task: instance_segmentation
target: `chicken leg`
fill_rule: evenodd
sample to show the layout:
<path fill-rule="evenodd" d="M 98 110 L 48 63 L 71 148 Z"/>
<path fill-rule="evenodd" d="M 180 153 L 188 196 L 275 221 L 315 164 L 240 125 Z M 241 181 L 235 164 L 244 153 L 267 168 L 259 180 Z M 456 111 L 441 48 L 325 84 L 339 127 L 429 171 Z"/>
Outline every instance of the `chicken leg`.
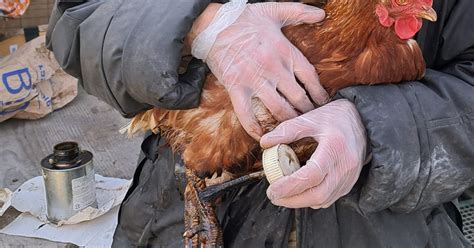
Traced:
<path fill-rule="evenodd" d="M 186 169 L 186 174 L 187 184 L 185 192 L 185 211 L 184 215 L 185 225 L 185 231 L 183 235 L 185 242 L 185 247 L 194 248 L 200 247 L 204 248 L 219 247 L 223 247 L 222 231 L 216 216 L 214 201 L 201 201 L 199 197 L 199 192 L 203 191 L 206 187 L 205 180 L 196 176 L 194 172 L 189 169 Z"/>

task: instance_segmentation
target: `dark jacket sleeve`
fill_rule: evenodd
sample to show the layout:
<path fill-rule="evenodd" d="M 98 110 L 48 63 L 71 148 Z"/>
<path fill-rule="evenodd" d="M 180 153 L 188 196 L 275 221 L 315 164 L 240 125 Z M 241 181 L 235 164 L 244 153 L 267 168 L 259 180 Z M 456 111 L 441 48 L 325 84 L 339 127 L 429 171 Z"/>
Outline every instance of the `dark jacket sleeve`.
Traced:
<path fill-rule="evenodd" d="M 474 30 L 472 26 L 474 22 L 474 0 L 461 0 L 457 1 L 433 1 L 438 14 L 438 22 L 431 24 L 425 23 L 417 39 L 424 54 L 428 69 L 423 80 L 394 85 L 358 86 L 340 90 L 339 95 L 353 101 L 360 113 L 367 130 L 373 157 L 366 180 L 363 184 L 359 202 L 362 209 L 368 212 L 389 208 L 395 211 L 407 212 L 430 207 L 453 200 L 474 183 Z"/>
<path fill-rule="evenodd" d="M 87 92 L 106 102 L 128 117 L 153 106 L 170 109 L 192 108 L 198 105 L 203 82 L 206 75 L 206 66 L 202 61 L 194 60 L 188 67 L 187 73 L 178 76 L 178 69 L 181 59 L 181 52 L 184 38 L 191 28 L 193 22 L 211 0 L 165 0 L 161 1 L 149 0 L 126 1 L 122 0 L 57 0 L 53 10 L 47 35 L 47 45 L 66 72 L 78 78 Z"/>

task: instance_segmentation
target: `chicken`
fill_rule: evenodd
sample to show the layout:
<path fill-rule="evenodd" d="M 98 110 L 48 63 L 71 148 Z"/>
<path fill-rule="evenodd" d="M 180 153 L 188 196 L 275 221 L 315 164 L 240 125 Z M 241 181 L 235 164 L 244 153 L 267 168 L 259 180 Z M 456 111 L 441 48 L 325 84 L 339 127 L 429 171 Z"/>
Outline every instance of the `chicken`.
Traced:
<path fill-rule="evenodd" d="M 365 84 L 370 85 L 381 83 L 396 83 L 404 81 L 420 79 L 424 74 L 425 68 L 424 60 L 420 49 L 413 39 L 401 39 L 406 31 L 401 25 L 415 25 L 415 33 L 421 25 L 421 17 L 436 20 L 436 14 L 431 7 L 431 0 L 331 0 L 324 8 L 327 14 L 326 20 L 322 24 L 291 26 L 283 30 L 288 39 L 297 46 L 315 67 L 326 90 L 333 96 L 338 90 L 351 85 Z M 139 130 L 149 130 L 160 131 L 167 139 L 175 151 L 182 153 L 186 166 L 199 173 L 210 174 L 224 170 L 236 173 L 246 173 L 250 171 L 260 152 L 258 142 L 252 139 L 244 130 L 237 119 L 226 91 L 213 75 L 209 75 L 205 83 L 199 108 L 187 110 L 168 110 L 156 108 L 136 116 L 132 121 L 129 132 L 133 133 Z M 270 131 L 278 124 L 259 101 L 255 99 L 254 106 L 259 122 L 266 131 Z M 387 18 L 392 18 L 395 28 L 387 27 Z M 414 18 L 414 23 L 404 20 Z M 412 31 L 410 26 L 407 31 Z"/>
<path fill-rule="evenodd" d="M 436 14 L 432 8 L 432 0 L 331 0 L 323 6 L 328 18 L 321 24 L 292 26 L 282 29 L 289 40 L 298 47 L 314 66 L 325 89 L 333 96 L 341 88 L 353 85 L 372 85 L 382 83 L 394 83 L 420 79 L 425 73 L 425 63 L 417 42 L 411 39 L 421 27 L 421 18 L 436 21 Z M 261 150 L 258 143 L 248 135 L 240 124 L 233 110 L 229 96 L 224 88 L 213 75 L 209 75 L 205 83 L 199 108 L 187 110 L 168 110 L 156 108 L 135 116 L 129 127 L 129 132 L 133 133 L 142 130 L 152 130 L 160 133 L 165 137 L 176 152 L 182 153 L 186 167 L 196 175 L 207 176 L 224 171 L 237 175 L 247 174 L 261 169 Z M 266 132 L 271 131 L 278 123 L 259 100 L 255 98 L 253 105 L 258 121 Z M 312 153 L 317 145 L 312 141 L 304 140 L 292 145 L 303 163 Z M 205 187 L 200 179 L 189 176 L 190 183 L 194 183 L 187 192 L 195 191 L 196 185 L 200 185 L 198 191 Z M 187 196 L 194 206 L 200 205 L 194 193 Z M 209 234 L 206 239 L 218 239 L 218 234 Z M 207 209 L 210 205 L 201 206 L 200 209 Z M 194 233 L 187 233 L 189 238 Z M 215 224 L 209 228 L 216 228 Z"/>

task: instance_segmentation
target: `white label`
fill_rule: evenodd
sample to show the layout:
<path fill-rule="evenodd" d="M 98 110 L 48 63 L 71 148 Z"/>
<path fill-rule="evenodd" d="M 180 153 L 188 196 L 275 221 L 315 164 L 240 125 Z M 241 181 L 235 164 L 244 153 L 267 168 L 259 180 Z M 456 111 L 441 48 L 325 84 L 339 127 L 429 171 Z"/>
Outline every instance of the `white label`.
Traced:
<path fill-rule="evenodd" d="M 87 172 L 86 176 L 80 177 L 72 180 L 73 209 L 74 211 L 78 211 L 83 209 L 95 203 L 96 199 L 95 190 L 95 175 L 94 170 Z"/>
<path fill-rule="evenodd" d="M 10 45 L 9 48 L 10 54 L 14 53 L 18 48 L 18 45 L 16 44 L 12 44 L 14 45 Z"/>

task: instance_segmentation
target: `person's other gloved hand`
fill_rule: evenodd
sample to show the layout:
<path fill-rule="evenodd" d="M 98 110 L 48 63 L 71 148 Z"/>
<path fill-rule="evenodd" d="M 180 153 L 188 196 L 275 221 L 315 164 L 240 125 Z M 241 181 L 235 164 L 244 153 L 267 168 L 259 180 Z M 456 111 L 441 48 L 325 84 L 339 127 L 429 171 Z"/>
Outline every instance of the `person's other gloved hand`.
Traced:
<path fill-rule="evenodd" d="M 325 14 L 323 10 L 310 6 L 298 3 L 263 3 L 240 5 L 235 1 L 230 5 L 221 7 L 208 27 L 195 38 L 192 45 L 192 54 L 196 57 L 205 60 L 211 70 L 228 91 L 235 111 L 239 120 L 247 132 L 257 140 L 262 136 L 262 131 L 253 112 L 252 105 L 252 98 L 259 98 L 277 120 L 282 121 L 298 116 L 297 111 L 305 113 L 315 108 L 306 94 L 306 90 L 315 103 L 322 106 L 328 99 L 328 95 L 319 82 L 318 76 L 314 68 L 297 48 L 291 44 L 283 34 L 281 28 L 285 26 L 306 23 L 314 23 L 324 20 Z M 305 89 L 298 84 L 297 77 Z"/>
<path fill-rule="evenodd" d="M 317 149 L 305 165 L 293 174 L 282 178 L 274 182 L 267 190 L 267 195 L 273 204 L 291 208 L 301 208 L 305 207 L 320 208 L 326 208 L 343 196 L 350 192 L 358 178 L 366 157 L 367 140 L 365 130 L 355 106 L 344 98 L 330 103 L 310 112 L 280 124 L 275 130 L 263 136 L 261 140 L 261 147 L 266 148 L 282 143 L 288 144 L 307 137 L 312 138 L 319 143 Z"/>

